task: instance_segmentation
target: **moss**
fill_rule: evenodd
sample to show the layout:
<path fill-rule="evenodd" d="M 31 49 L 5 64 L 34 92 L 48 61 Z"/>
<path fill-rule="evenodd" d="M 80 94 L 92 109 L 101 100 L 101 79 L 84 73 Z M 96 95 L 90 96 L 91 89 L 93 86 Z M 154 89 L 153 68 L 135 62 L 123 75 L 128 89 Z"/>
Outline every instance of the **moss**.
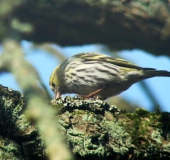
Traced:
<path fill-rule="evenodd" d="M 151 136 L 152 139 L 155 140 L 158 144 L 162 144 L 163 138 L 161 135 L 161 130 L 159 129 L 155 130 L 153 130 Z"/>
<path fill-rule="evenodd" d="M 146 110 L 141 108 L 136 108 L 138 109 L 134 109 L 136 110 L 132 113 L 128 113 L 127 116 L 133 120 L 134 119 L 141 117 L 148 117 L 150 114 L 151 113 Z"/>
<path fill-rule="evenodd" d="M 27 158 L 30 157 L 30 159 L 39 159 L 36 157 L 40 157 L 41 160 L 45 153 L 44 154 L 42 139 L 38 136 L 37 135 L 37 131 L 35 127 L 36 126 L 31 125 L 23 113 L 23 112 L 25 108 L 25 103 L 23 95 L 18 92 L 2 86 L 0 84 L 0 134 L 4 137 L 9 137 L 4 139 L 0 136 L 0 159 L 23 159 L 19 157 L 24 157 L 27 153 Z M 7 158 L 5 157 L 10 156 Z M 32 141 L 30 140 L 33 139 Z"/>
<path fill-rule="evenodd" d="M 60 116 L 64 124 L 67 120 L 67 134 L 69 130 L 68 138 L 69 142 L 71 141 L 75 155 L 83 156 L 88 154 L 95 156 L 92 154 L 100 155 L 100 159 L 105 154 L 112 155 L 112 159 L 114 154 L 119 153 L 124 155 L 124 159 L 128 159 L 128 155 L 133 155 L 132 157 L 136 159 L 141 157 L 146 158 L 158 158 L 158 152 L 162 151 L 165 157 L 169 146 L 169 143 L 164 146 L 163 144 L 166 138 L 170 137 L 169 126 L 169 114 L 165 113 L 157 112 L 151 113 L 146 110 L 141 108 L 137 108 L 133 113 L 127 113 L 126 111 L 122 111 L 118 110 L 115 106 L 111 106 L 107 103 L 99 100 L 91 99 L 84 99 L 66 98 L 60 101 L 65 106 L 65 110 Z M 105 147 L 105 152 L 101 146 L 108 146 L 110 147 Z M 63 117 L 61 116 L 66 115 Z M 164 130 L 161 129 L 164 128 Z"/>
<path fill-rule="evenodd" d="M 61 127 L 61 132 L 66 135 L 68 148 L 69 146 L 77 159 L 121 159 L 140 159 L 157 158 L 157 157 L 170 155 L 170 142 L 169 144 L 170 136 L 170 118 L 169 113 L 163 113 L 157 112 L 151 113 L 143 109 L 137 109 L 132 113 L 127 113 L 127 112 L 118 110 L 115 106 L 111 106 L 107 103 L 99 99 L 84 99 L 76 97 L 75 98 L 65 97 L 53 101 L 51 107 L 52 107 L 59 111 L 59 115 L 55 114 L 53 121 L 55 125 L 56 116 L 57 116 Z M 24 115 L 22 112 L 24 105 L 23 96 L 17 92 L 4 88 L 0 88 L 1 93 L 0 110 L 3 118 L 3 112 L 12 118 L 8 122 L 11 128 L 6 131 L 10 131 L 7 135 L 19 142 L 16 147 L 12 145 L 9 147 L 9 140 L 4 143 L 0 142 L 0 155 L 9 152 L 17 157 L 17 154 L 20 154 L 20 145 L 22 142 L 23 151 L 25 156 L 31 159 L 43 159 L 45 155 L 44 145 L 41 136 L 37 136 L 37 130 L 27 122 Z M 10 98 L 8 96 L 13 93 Z M 16 118 L 12 116 L 16 114 Z M 5 129 L 7 128 L 3 127 L 1 128 Z"/>
<path fill-rule="evenodd" d="M 7 159 L 18 160 L 24 160 L 24 157 L 22 156 L 21 147 L 20 145 L 13 141 L 7 138 L 5 138 L 1 136 L 0 137 L 0 159 L 7 160 Z"/>
<path fill-rule="evenodd" d="M 149 138 L 150 134 L 150 133 L 152 129 L 151 125 L 152 125 L 151 115 L 152 114 L 147 111 L 143 109 L 139 108 L 137 109 L 132 113 L 127 113 L 127 116 L 131 119 L 133 124 L 132 125 L 133 127 L 131 131 L 132 140 L 132 144 L 133 143 L 138 146 L 141 147 L 141 144 L 146 147 L 148 144 L 147 138 Z"/>

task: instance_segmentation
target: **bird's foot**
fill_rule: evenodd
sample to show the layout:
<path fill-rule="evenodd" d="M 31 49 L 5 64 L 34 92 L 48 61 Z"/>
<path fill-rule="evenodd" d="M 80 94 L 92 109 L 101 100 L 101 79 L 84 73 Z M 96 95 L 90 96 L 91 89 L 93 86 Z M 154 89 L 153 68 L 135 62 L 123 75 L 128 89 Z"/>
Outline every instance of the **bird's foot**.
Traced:
<path fill-rule="evenodd" d="M 86 99 L 90 98 L 99 99 L 103 100 L 103 97 L 97 94 L 98 93 L 104 88 L 100 88 L 102 89 L 99 89 L 87 95 L 78 95 L 81 97 Z"/>

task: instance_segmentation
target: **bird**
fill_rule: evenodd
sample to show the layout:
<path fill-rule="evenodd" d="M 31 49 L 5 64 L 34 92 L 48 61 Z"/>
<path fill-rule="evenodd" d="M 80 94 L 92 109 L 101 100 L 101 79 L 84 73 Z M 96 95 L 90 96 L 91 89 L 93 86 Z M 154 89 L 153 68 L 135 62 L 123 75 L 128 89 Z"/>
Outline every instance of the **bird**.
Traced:
<path fill-rule="evenodd" d="M 104 54 L 93 52 L 85 52 L 76 54 L 68 59 L 64 61 L 55 68 L 50 77 L 49 83 L 50 87 L 54 93 L 56 99 L 61 97 L 61 95 L 68 93 L 74 93 L 80 95 L 84 97 L 89 98 L 96 96 L 100 96 L 104 99 L 117 95 L 126 90 L 135 83 L 149 78 L 156 77 L 170 77 L 170 72 L 165 70 L 157 70 L 153 68 L 144 68 L 134 64 L 130 62 L 119 58 L 115 58 Z"/>

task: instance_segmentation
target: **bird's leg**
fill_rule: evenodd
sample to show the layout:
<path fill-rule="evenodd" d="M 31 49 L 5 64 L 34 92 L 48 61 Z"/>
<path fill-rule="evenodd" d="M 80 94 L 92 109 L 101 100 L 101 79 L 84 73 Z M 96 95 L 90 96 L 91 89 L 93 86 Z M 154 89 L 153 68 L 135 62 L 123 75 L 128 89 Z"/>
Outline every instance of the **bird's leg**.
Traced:
<path fill-rule="evenodd" d="M 105 89 L 103 88 L 105 87 L 101 88 L 87 95 L 80 95 L 85 98 L 90 98 L 96 96 L 98 92 L 99 93 L 101 90 Z"/>

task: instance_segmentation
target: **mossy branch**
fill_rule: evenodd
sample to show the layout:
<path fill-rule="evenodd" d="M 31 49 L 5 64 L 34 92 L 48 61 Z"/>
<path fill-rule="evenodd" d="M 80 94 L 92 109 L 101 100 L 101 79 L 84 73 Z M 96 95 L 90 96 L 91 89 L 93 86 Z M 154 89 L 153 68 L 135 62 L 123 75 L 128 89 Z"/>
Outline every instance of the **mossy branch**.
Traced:
<path fill-rule="evenodd" d="M 55 111 L 58 111 L 58 116 L 56 115 L 54 120 L 47 116 L 39 119 L 37 124 L 38 128 L 46 128 L 46 124 L 44 120 L 46 118 L 51 131 L 55 128 L 55 126 L 59 121 L 60 127 L 60 133 L 66 137 L 67 145 L 77 159 L 147 159 L 151 158 L 158 159 L 170 158 L 170 138 L 169 140 L 170 132 L 170 113 L 159 113 L 161 112 L 150 113 L 143 109 L 137 109 L 132 113 L 128 113 L 120 110 L 99 99 L 86 99 L 65 97 L 61 99 L 53 100 L 52 104 L 49 106 L 51 117 L 54 117 Z M 31 124 L 27 121 L 23 112 L 25 105 L 23 96 L 18 92 L 10 90 L 1 86 L 0 87 L 1 94 L 0 99 L 0 115 L 1 119 L 0 128 L 0 133 L 1 137 L 0 142 L 1 145 L 0 150 L 4 158 L 6 156 L 15 159 L 25 159 L 29 158 L 40 159 L 44 159 L 47 153 L 43 143 L 46 136 L 49 136 L 49 130 L 45 133 L 43 129 L 38 132 L 34 124 Z M 41 112 L 36 109 L 34 113 L 30 114 L 32 117 L 44 115 L 45 111 L 43 107 Z M 57 138 L 59 134 L 53 134 L 50 140 Z M 37 107 L 39 103 L 35 103 L 31 106 Z M 52 148 L 51 152 L 56 152 Z"/>

